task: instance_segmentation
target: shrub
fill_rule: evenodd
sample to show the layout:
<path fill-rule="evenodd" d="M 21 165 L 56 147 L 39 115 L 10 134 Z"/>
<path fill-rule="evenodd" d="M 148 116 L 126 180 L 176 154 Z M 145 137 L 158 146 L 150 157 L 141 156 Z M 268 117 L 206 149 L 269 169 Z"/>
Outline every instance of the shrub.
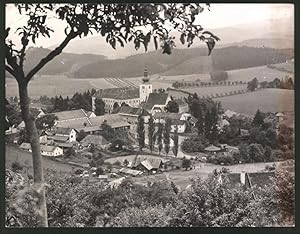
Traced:
<path fill-rule="evenodd" d="M 279 161 L 284 160 L 284 153 L 280 150 L 273 150 L 271 154 L 270 162 L 271 161 Z"/>
<path fill-rule="evenodd" d="M 14 161 L 11 165 L 12 171 L 16 172 L 24 170 L 23 169 L 23 167 L 19 161 Z"/>

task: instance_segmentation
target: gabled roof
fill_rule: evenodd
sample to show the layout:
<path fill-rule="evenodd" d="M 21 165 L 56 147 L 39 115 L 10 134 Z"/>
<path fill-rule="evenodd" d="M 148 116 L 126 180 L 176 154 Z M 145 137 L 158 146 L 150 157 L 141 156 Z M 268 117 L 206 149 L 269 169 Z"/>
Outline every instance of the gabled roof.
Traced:
<path fill-rule="evenodd" d="M 100 98 L 107 98 L 120 100 L 133 99 L 139 98 L 139 89 L 135 88 L 113 88 L 109 89 L 101 89 L 96 92 L 93 96 L 93 97 Z"/>
<path fill-rule="evenodd" d="M 219 151 L 222 149 L 213 145 L 212 145 L 210 146 L 209 146 L 203 149 L 206 151 L 214 152 Z"/>
<path fill-rule="evenodd" d="M 74 119 L 84 118 L 88 116 L 86 112 L 82 109 L 77 109 L 79 110 L 62 111 L 60 112 L 50 113 L 56 115 L 58 119 L 58 121 Z"/>
<path fill-rule="evenodd" d="M 127 127 L 131 125 L 126 122 L 125 122 L 121 116 L 117 114 L 108 114 L 106 115 L 98 116 L 89 118 L 90 122 L 91 122 L 92 126 L 100 126 L 106 121 L 108 125 L 110 125 L 112 128 Z"/>
<path fill-rule="evenodd" d="M 73 129 L 74 128 L 69 128 L 57 127 L 55 132 L 57 133 L 55 134 L 68 135 L 69 135 Z"/>
<path fill-rule="evenodd" d="M 138 170 L 135 170 L 126 168 L 122 168 L 118 171 L 126 174 L 134 175 L 133 176 L 141 175 L 143 172 Z"/>
<path fill-rule="evenodd" d="M 80 141 L 80 143 L 84 146 L 86 146 L 90 144 L 99 145 L 104 145 L 109 143 L 103 136 L 97 135 L 87 135 L 85 138 Z"/>
<path fill-rule="evenodd" d="M 151 110 L 152 109 L 154 105 L 166 105 L 167 100 L 169 95 L 168 93 L 150 93 L 146 103 L 145 105 L 145 109 L 147 110 Z"/>
<path fill-rule="evenodd" d="M 21 149 L 26 149 L 27 150 L 31 149 L 31 147 L 30 143 L 23 142 L 20 146 Z"/>
<path fill-rule="evenodd" d="M 284 117 L 284 114 L 282 112 L 278 112 L 276 115 L 276 117 Z"/>
<path fill-rule="evenodd" d="M 56 148 L 59 148 L 56 146 L 42 145 L 40 147 L 41 151 L 49 152 L 53 152 Z"/>
<path fill-rule="evenodd" d="M 85 117 L 83 118 L 75 119 L 71 119 L 59 122 L 58 121 L 56 127 L 68 128 L 72 128 L 77 130 L 92 126 L 89 120 L 89 118 Z"/>
<path fill-rule="evenodd" d="M 154 112 L 153 118 L 156 119 L 164 119 L 168 118 L 172 120 L 180 120 L 180 119 L 182 115 L 182 113 L 177 113 L 161 112 L 156 112 L 155 114 Z"/>
<path fill-rule="evenodd" d="M 67 136 L 60 136 L 54 135 L 56 136 L 49 137 L 49 139 L 53 139 L 55 141 L 64 142 L 68 141 L 69 137 Z"/>
<path fill-rule="evenodd" d="M 153 167 L 149 161 L 147 160 L 145 160 L 140 163 L 140 164 L 144 166 L 147 170 L 149 170 L 153 169 Z"/>
<path fill-rule="evenodd" d="M 72 143 L 66 142 L 59 142 L 54 144 L 62 148 L 72 148 L 74 145 Z"/>
<path fill-rule="evenodd" d="M 139 165 L 144 161 L 148 161 L 151 165 L 153 169 L 158 169 L 163 161 L 162 159 L 154 156 L 150 156 L 140 155 L 136 158 L 136 160 L 131 163 L 132 167 L 137 167 Z"/>
<path fill-rule="evenodd" d="M 144 109 L 140 108 L 136 108 L 128 106 L 124 106 L 119 110 L 118 114 L 123 115 L 121 114 L 130 115 L 139 116 L 141 113 L 144 117 L 146 115 L 150 115 L 149 112 Z"/>

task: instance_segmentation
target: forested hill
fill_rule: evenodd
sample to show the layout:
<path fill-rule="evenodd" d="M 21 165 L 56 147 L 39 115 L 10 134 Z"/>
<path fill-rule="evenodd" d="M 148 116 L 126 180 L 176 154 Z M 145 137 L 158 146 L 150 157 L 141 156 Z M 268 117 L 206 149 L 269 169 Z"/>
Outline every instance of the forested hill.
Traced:
<path fill-rule="evenodd" d="M 59 74 L 68 73 L 73 70 L 77 69 L 84 65 L 94 62 L 100 61 L 105 59 L 105 56 L 101 55 L 89 54 L 79 54 L 65 53 L 63 52 L 52 60 L 46 66 L 41 69 L 40 74 L 50 75 L 54 75 Z M 26 74 L 30 70 L 44 57 L 51 52 L 51 50 L 43 48 L 32 47 L 27 50 L 26 55 L 26 59 L 24 64 Z"/>
<path fill-rule="evenodd" d="M 200 73 L 207 73 L 213 70 L 229 70 L 253 67 L 276 63 L 286 62 L 285 61 L 294 57 L 294 53 L 292 49 L 284 49 L 262 48 L 230 46 L 231 47 L 220 48 L 213 50 L 211 56 L 207 56 L 208 52 L 206 48 L 180 49 L 174 49 L 171 56 L 163 54 L 159 51 L 155 51 L 147 53 L 130 56 L 124 59 L 110 60 L 104 60 L 86 65 L 72 72 L 71 76 L 76 78 L 111 77 L 133 77 L 141 75 L 141 70 L 147 64 L 150 74 L 176 75 L 184 75 Z"/>

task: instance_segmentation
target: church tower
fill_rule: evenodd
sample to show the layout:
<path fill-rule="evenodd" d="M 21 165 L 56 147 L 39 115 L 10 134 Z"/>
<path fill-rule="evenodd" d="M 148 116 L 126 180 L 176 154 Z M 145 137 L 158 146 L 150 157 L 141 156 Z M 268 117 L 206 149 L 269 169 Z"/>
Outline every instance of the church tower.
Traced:
<path fill-rule="evenodd" d="M 144 72 L 144 76 L 142 80 L 143 82 L 144 83 L 140 84 L 139 93 L 140 97 L 140 101 L 143 102 L 147 101 L 148 98 L 150 93 L 152 93 L 152 83 L 151 85 L 150 80 L 148 76 L 148 72 L 147 67 L 145 67 Z"/>

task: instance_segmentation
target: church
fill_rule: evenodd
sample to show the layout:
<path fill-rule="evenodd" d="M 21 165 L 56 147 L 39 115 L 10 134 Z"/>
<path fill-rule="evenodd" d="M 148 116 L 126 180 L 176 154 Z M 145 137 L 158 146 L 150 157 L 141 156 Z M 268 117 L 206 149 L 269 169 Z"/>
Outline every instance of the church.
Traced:
<path fill-rule="evenodd" d="M 94 94 L 92 98 L 92 109 L 94 113 L 95 109 L 95 102 L 97 98 L 101 98 L 105 104 L 105 111 L 110 114 L 116 105 L 120 106 L 124 103 L 129 105 L 131 107 L 141 107 L 141 106 L 151 113 L 153 112 L 164 111 L 164 108 L 171 99 L 167 93 L 153 93 L 152 85 L 148 76 L 148 71 L 146 67 L 144 71 L 144 76 L 141 83 L 138 88 L 122 88 L 100 89 Z"/>

